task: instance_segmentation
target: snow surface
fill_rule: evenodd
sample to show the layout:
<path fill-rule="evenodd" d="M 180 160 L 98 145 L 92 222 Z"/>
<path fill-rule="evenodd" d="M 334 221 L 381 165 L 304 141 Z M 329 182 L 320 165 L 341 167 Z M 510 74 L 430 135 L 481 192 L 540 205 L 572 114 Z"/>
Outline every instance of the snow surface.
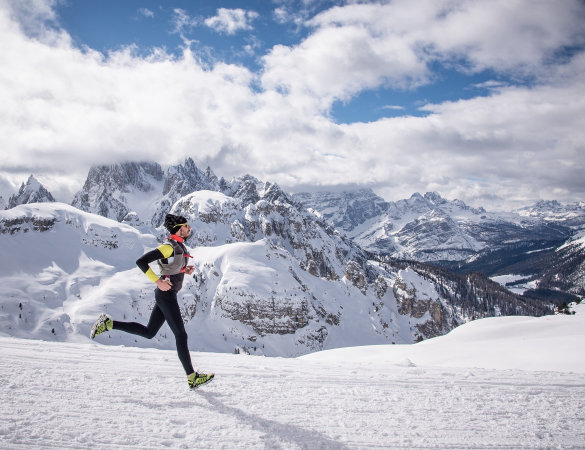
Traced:
<path fill-rule="evenodd" d="M 94 341 L 60 343 L 0 337 L 0 401 L 0 449 L 83 448 L 94 446 L 108 448 L 485 448 L 583 448 L 585 444 L 585 356 L 585 304 L 572 305 L 576 314 L 539 317 L 508 317 L 484 319 L 461 326 L 449 334 L 413 345 L 373 346 L 331 350 L 289 359 L 214 353 L 191 353 L 198 369 L 215 371 L 217 380 L 193 393 L 188 390 L 175 351 L 104 345 Z"/>
<path fill-rule="evenodd" d="M 503 275 L 490 277 L 492 281 L 496 282 L 507 289 L 516 294 L 521 295 L 527 290 L 532 289 L 536 289 L 538 286 L 538 280 L 530 280 L 533 276 L 520 275 L 514 274 L 507 275 Z M 529 280 L 524 282 L 523 280 Z"/>

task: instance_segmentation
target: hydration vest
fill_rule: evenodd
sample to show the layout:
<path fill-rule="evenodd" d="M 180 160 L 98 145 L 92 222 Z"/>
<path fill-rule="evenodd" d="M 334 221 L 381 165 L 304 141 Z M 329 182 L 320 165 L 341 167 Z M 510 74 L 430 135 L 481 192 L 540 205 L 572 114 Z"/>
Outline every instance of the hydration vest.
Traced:
<path fill-rule="evenodd" d="M 161 276 L 167 276 L 174 275 L 185 272 L 185 268 L 187 265 L 187 260 L 192 257 L 186 253 L 183 246 L 180 243 L 182 239 L 173 235 L 164 243 L 171 245 L 173 248 L 173 255 L 167 259 L 166 263 L 162 260 L 158 260 Z M 179 242 L 177 238 L 181 240 Z"/>

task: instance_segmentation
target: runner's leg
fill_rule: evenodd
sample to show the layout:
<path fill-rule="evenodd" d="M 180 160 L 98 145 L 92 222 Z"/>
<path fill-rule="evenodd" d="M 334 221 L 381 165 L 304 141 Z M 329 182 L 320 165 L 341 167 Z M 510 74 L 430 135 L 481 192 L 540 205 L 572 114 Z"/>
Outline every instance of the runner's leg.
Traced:
<path fill-rule="evenodd" d="M 162 326 L 165 320 L 165 316 L 159 307 L 157 302 L 153 309 L 147 326 L 134 322 L 123 322 L 115 320 L 113 322 L 113 329 L 114 329 L 141 336 L 148 339 L 152 339 L 155 336 Z M 156 292 L 158 289 L 154 293 L 156 298 Z"/>
<path fill-rule="evenodd" d="M 178 303 L 176 291 L 165 291 L 155 290 L 155 296 L 157 304 L 172 331 L 175 336 L 176 342 L 177 353 L 187 375 L 189 375 L 194 372 L 188 347 L 188 336 L 186 332 Z"/>

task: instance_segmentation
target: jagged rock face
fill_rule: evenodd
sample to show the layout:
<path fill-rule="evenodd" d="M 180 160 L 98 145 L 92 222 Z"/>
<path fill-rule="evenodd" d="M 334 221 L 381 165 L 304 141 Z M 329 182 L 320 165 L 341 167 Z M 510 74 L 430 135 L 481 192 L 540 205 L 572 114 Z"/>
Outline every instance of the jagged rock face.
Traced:
<path fill-rule="evenodd" d="M 51 230 L 55 224 L 56 219 L 40 218 L 23 216 L 14 219 L 0 220 L 0 234 L 12 234 L 34 232 L 43 232 Z"/>
<path fill-rule="evenodd" d="M 198 190 L 218 190 L 217 178 L 209 168 L 205 173 L 199 169 L 191 158 L 188 158 L 183 165 L 172 166 L 166 170 L 165 179 L 162 195 L 177 199 Z"/>
<path fill-rule="evenodd" d="M 6 209 L 8 205 L 5 200 L 1 195 L 0 198 L 0 210 L 2 210 Z"/>
<path fill-rule="evenodd" d="M 50 192 L 32 175 L 28 178 L 27 182 L 22 184 L 19 190 L 18 194 L 11 196 L 7 207 L 12 208 L 18 205 L 30 203 L 45 202 L 54 202 L 55 200 Z"/>
<path fill-rule="evenodd" d="M 276 336 L 280 339 L 286 339 L 303 349 L 317 350 L 322 348 L 329 331 L 328 326 L 338 326 L 340 322 L 339 306 L 316 297 L 317 293 L 311 285 L 311 276 L 298 267 L 298 263 L 292 255 L 282 248 L 267 240 L 263 239 L 255 242 L 234 243 L 230 246 L 221 246 L 215 256 L 207 259 L 212 253 L 205 249 L 202 254 L 194 252 L 198 265 L 197 283 L 188 286 L 189 291 L 195 299 L 196 309 L 201 315 L 208 311 L 210 315 L 218 320 L 230 319 L 235 324 L 234 331 L 242 333 L 242 339 L 247 342 L 264 342 L 263 338 Z M 241 328 L 241 324 L 247 325 L 249 331 Z M 319 279 L 318 284 L 327 284 Z"/>
<path fill-rule="evenodd" d="M 398 303 L 398 310 L 400 314 L 413 317 L 420 320 L 415 326 L 419 333 L 418 338 L 426 338 L 438 336 L 443 334 L 462 322 L 461 318 L 455 317 L 444 305 L 439 294 L 425 283 L 420 283 L 420 277 L 411 273 L 407 271 L 400 271 L 393 285 L 393 291 Z M 450 324 L 448 319 L 452 319 Z"/>
<path fill-rule="evenodd" d="M 281 296 L 277 297 L 273 296 L 269 298 L 262 296 L 257 297 L 247 292 L 239 292 L 235 291 L 232 296 L 226 297 L 217 296 L 215 305 L 222 310 L 224 316 L 250 326 L 259 336 L 265 336 L 269 334 L 275 334 L 279 335 L 292 334 L 309 324 L 309 308 L 307 300 Z"/>
<path fill-rule="evenodd" d="M 367 285 L 366 281 L 361 265 L 354 261 L 348 261 L 346 265 L 345 277 L 356 287 L 362 292 L 365 293 L 367 289 Z"/>
<path fill-rule="evenodd" d="M 153 182 L 162 180 L 163 173 L 161 167 L 156 163 L 143 162 L 139 163 L 130 162 L 106 166 L 97 166 L 91 168 L 82 190 L 75 195 L 72 205 L 84 211 L 95 213 L 121 222 L 131 211 L 127 204 L 127 196 L 137 192 L 148 193 L 154 190 Z"/>
<path fill-rule="evenodd" d="M 259 192 L 263 187 L 263 183 L 250 175 L 246 175 L 235 179 L 228 183 L 224 179 L 221 185 L 221 192 L 229 196 L 240 199 L 242 203 L 242 206 L 246 206 L 250 204 L 254 204 L 260 200 Z"/>
<path fill-rule="evenodd" d="M 141 162 L 143 163 L 129 162 L 107 166 L 97 166 L 91 168 L 84 186 L 83 190 L 88 192 L 109 190 L 111 192 L 120 192 L 125 193 L 130 192 L 130 188 L 134 187 L 143 192 L 147 192 L 153 188 L 151 184 L 146 176 L 149 175 L 156 180 L 161 180 L 163 175 L 161 167 L 157 163 Z"/>

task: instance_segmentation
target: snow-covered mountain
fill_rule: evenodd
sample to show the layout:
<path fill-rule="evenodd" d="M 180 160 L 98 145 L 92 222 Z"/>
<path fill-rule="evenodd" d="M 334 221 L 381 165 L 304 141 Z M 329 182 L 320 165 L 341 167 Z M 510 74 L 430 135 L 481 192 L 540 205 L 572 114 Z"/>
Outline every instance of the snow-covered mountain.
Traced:
<path fill-rule="evenodd" d="M 43 202 L 54 202 L 55 200 L 50 192 L 32 175 L 30 175 L 26 183 L 22 183 L 18 193 L 11 196 L 8 203 L 8 207 L 12 208 L 18 205 L 30 203 Z"/>
<path fill-rule="evenodd" d="M 436 193 L 414 194 L 411 198 L 394 202 L 386 202 L 369 190 L 365 189 L 349 192 L 303 193 L 294 195 L 295 199 L 342 231 L 362 247 L 380 255 L 435 263 L 459 273 L 479 272 L 491 277 L 516 293 L 547 302 L 560 303 L 574 299 L 574 295 L 583 295 L 582 262 L 585 258 L 585 249 L 572 244 L 575 237 L 585 226 L 585 206 L 583 202 L 565 205 L 555 201 L 542 201 L 510 213 L 488 212 L 481 208 L 472 208 L 458 200 L 448 201 Z"/>
<path fill-rule="evenodd" d="M 0 327 L 7 334 L 26 338 L 67 340 L 85 332 L 88 324 L 101 309 L 103 305 L 113 301 L 123 304 L 132 296 L 132 278 L 120 284 L 120 292 L 102 287 L 124 278 L 124 274 L 135 267 L 131 257 L 157 244 L 154 236 L 141 234 L 135 229 L 97 215 L 86 213 L 68 205 L 58 203 L 37 203 L 22 205 L 0 213 L 0 242 L 5 256 L 0 264 L 2 271 L 0 278 L 6 285 L 1 301 Z"/>
<path fill-rule="evenodd" d="M 133 202 L 134 214 L 141 213 L 152 210 L 162 188 L 163 182 L 163 173 L 160 165 L 153 163 L 139 163 L 129 162 L 107 166 L 95 166 L 91 168 L 82 190 L 75 195 L 72 205 L 81 210 L 93 213 L 119 221 L 123 220 L 131 211 L 128 205 L 129 200 Z"/>
<path fill-rule="evenodd" d="M 482 208 L 473 208 L 458 200 L 448 201 L 436 193 L 414 194 L 411 198 L 388 203 L 368 188 L 354 191 L 306 193 L 295 194 L 290 201 L 294 203 L 298 202 L 344 234 L 365 250 L 384 255 L 421 261 L 465 261 L 478 258 L 483 254 L 525 243 L 533 244 L 545 248 L 561 244 L 568 239 L 575 228 L 585 223 L 585 208 L 580 203 L 566 207 L 555 202 L 541 202 L 532 207 L 511 213 L 489 212 Z M 76 195 L 72 204 L 78 208 L 133 225 L 144 232 L 152 233 L 162 222 L 164 216 L 178 199 L 195 191 L 206 190 L 218 192 L 241 200 L 243 206 L 257 202 L 264 183 L 249 175 L 230 180 L 220 179 L 208 168 L 202 172 L 189 157 L 184 163 L 164 169 L 156 163 L 146 162 L 93 167 L 82 190 Z"/>
<path fill-rule="evenodd" d="M 185 195 L 198 190 L 205 189 L 217 190 L 219 182 L 209 168 L 205 173 L 197 168 L 192 159 L 188 158 L 183 164 L 167 167 L 165 171 L 157 162 L 128 162 L 106 166 L 95 166 L 91 168 L 83 188 L 74 197 L 72 205 L 84 211 L 90 212 L 119 221 L 123 221 L 147 232 L 162 224 L 164 217 L 176 200 Z"/>
<path fill-rule="evenodd" d="M 557 201 L 540 201 L 531 206 L 518 209 L 517 213 L 522 216 L 536 218 L 551 223 L 558 223 L 575 228 L 582 228 L 585 224 L 585 202 L 582 201 L 569 204 L 562 204 Z"/>
<path fill-rule="evenodd" d="M 571 234 L 566 222 L 547 222 L 537 215 L 487 212 L 484 208 L 473 208 L 458 200 L 448 201 L 437 193 L 429 192 L 423 195 L 415 193 L 410 198 L 393 202 L 386 202 L 368 188 L 349 192 L 324 192 L 295 194 L 294 199 L 321 216 L 335 227 L 341 230 L 362 247 L 376 253 L 421 261 L 463 261 L 477 255 L 483 250 L 494 250 L 510 243 L 529 241 L 557 241 L 567 239 Z M 585 210 L 580 217 L 585 221 Z"/>
<path fill-rule="evenodd" d="M 548 311 L 542 304 L 526 302 L 493 283 L 482 288 L 490 280 L 459 277 L 429 266 L 369 260 L 365 252 L 290 200 L 277 185 L 247 178 L 223 184 L 237 198 L 215 191 L 197 191 L 180 198 L 170 210 L 189 218 L 194 230 L 190 242 L 196 267 L 195 277 L 189 277 L 180 296 L 192 348 L 228 352 L 238 349 L 251 353 L 292 356 L 326 348 L 367 344 L 404 343 L 443 334 L 469 319 L 504 314 L 540 315 Z M 115 318 L 145 322 L 152 307 L 152 285 L 133 263 L 147 249 L 158 245 L 154 234 L 144 234 L 132 226 L 59 203 L 36 203 L 16 207 L 0 213 L 0 244 L 11 257 L 2 259 L 0 280 L 9 287 L 2 299 L 1 327 L 13 336 L 63 340 L 74 340 L 84 336 L 100 311 L 106 311 Z M 153 343 L 120 333 L 111 332 L 107 338 L 110 343 L 166 347 L 174 345 L 164 328 Z"/>

